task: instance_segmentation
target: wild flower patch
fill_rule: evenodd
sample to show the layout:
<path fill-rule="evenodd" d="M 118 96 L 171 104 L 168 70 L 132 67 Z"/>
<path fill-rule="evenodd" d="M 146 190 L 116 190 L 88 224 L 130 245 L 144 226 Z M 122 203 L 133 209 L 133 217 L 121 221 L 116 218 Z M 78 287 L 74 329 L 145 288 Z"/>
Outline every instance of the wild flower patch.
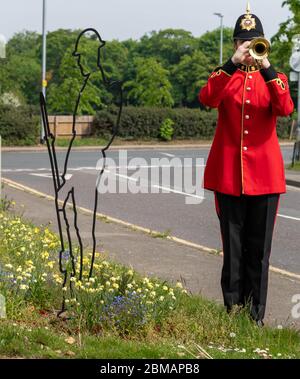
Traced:
<path fill-rule="evenodd" d="M 108 261 L 102 254 L 96 253 L 93 276 L 89 278 L 89 271 L 91 260 L 91 253 L 87 253 L 83 260 L 83 274 L 80 281 L 76 276 L 69 278 L 71 284 L 62 288 L 63 282 L 63 277 L 59 270 L 58 259 L 60 244 L 58 237 L 46 227 L 38 227 L 22 221 L 20 217 L 13 217 L 1 212 L 0 219 L 0 292 L 9 299 L 22 303 L 32 303 L 41 308 L 48 308 L 59 309 L 63 293 L 69 320 L 75 323 L 79 320 L 88 330 L 112 329 L 122 333 L 127 333 L 145 328 L 149 324 L 154 323 L 158 324 L 176 308 L 178 294 L 187 293 L 179 282 L 174 288 L 157 280 L 140 276 L 131 269 Z M 65 266 L 69 264 L 69 256 L 66 252 L 63 259 Z M 79 271 L 79 262 L 76 262 L 77 273 Z"/>

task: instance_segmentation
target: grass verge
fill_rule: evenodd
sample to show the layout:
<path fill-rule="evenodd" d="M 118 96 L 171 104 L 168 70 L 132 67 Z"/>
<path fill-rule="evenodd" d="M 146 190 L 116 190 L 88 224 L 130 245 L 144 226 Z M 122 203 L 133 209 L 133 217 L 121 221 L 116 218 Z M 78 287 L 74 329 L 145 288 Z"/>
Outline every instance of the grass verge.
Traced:
<path fill-rule="evenodd" d="M 287 328 L 258 328 L 249 317 L 246 309 L 236 309 L 232 314 L 227 314 L 223 307 L 202 297 L 189 294 L 183 289 L 182 283 L 167 283 L 155 278 L 144 278 L 130 268 L 107 260 L 104 254 L 97 253 L 93 277 L 87 276 L 90 260 L 89 251 L 85 255 L 82 281 L 75 277 L 70 282 L 73 286 L 72 292 L 65 286 L 62 291 L 62 276 L 58 269 L 57 258 L 59 243 L 57 236 L 47 228 L 30 224 L 6 211 L 0 211 L 0 293 L 5 296 L 7 317 L 0 320 L 0 357 L 52 358 L 201 358 L 256 358 L 261 359 L 300 358 L 300 338 L 299 331 Z M 58 319 L 57 314 L 61 304 L 63 292 L 67 303 L 67 310 Z"/>
<path fill-rule="evenodd" d="M 295 162 L 293 167 L 291 164 L 287 167 L 288 170 L 299 171 L 300 171 L 300 162 Z"/>

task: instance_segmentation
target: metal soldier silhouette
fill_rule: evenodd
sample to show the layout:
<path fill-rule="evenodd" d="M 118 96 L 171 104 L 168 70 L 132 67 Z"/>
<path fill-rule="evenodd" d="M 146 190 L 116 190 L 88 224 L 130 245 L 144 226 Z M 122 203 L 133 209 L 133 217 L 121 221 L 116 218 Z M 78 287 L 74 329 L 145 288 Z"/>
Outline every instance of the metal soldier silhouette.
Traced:
<path fill-rule="evenodd" d="M 84 64 L 82 60 L 84 52 L 82 48 L 84 38 L 91 33 L 94 33 L 99 45 L 97 51 L 97 56 L 96 71 L 100 71 L 103 84 L 107 90 L 115 92 L 119 100 L 119 106 L 117 118 L 109 141 L 105 147 L 100 149 L 102 161 L 102 166 L 97 177 L 94 193 L 94 201 L 91 231 L 92 239 L 92 251 L 89 272 L 89 277 L 93 276 L 93 268 L 96 250 L 96 217 L 99 199 L 98 187 L 105 168 L 106 156 L 106 151 L 112 143 L 117 133 L 119 128 L 122 109 L 123 94 L 121 81 L 112 81 L 107 78 L 104 71 L 101 60 L 101 50 L 105 45 L 105 41 L 102 40 L 100 34 L 94 28 L 87 28 L 80 33 L 76 41 L 75 48 L 73 55 L 77 60 L 77 64 L 80 70 L 83 82 L 78 94 L 73 113 L 72 134 L 64 161 L 62 174 L 59 172 L 55 143 L 56 138 L 50 130 L 46 102 L 43 93 L 40 93 L 40 103 L 43 125 L 45 133 L 44 140 L 46 144 L 49 156 L 54 187 L 55 197 L 55 206 L 61 246 L 59 253 L 59 269 L 63 276 L 63 288 L 65 288 L 68 284 L 72 295 L 73 291 L 71 278 L 75 276 L 78 280 L 82 280 L 84 250 L 80 231 L 78 223 L 78 215 L 76 201 L 76 190 L 75 186 L 68 183 L 68 179 L 72 176 L 67 173 L 71 150 L 76 136 L 76 120 L 82 96 L 93 73 Z M 71 235 L 71 228 L 74 227 L 78 246 L 76 254 Z M 71 204 L 72 216 L 72 221 L 67 213 L 67 206 Z M 63 298 L 61 313 L 65 311 L 65 292 Z M 67 236 L 68 250 L 66 248 L 66 243 L 64 230 Z M 79 271 L 76 267 L 77 262 L 79 262 Z"/>

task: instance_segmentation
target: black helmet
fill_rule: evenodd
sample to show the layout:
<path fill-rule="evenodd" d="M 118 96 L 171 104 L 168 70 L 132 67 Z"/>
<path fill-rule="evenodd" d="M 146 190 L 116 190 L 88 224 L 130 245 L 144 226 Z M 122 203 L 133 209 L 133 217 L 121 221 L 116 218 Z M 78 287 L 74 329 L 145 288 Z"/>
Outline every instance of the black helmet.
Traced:
<path fill-rule="evenodd" d="M 250 6 L 248 1 L 248 3 L 246 13 L 246 14 L 240 16 L 237 21 L 236 24 L 234 31 L 233 38 L 236 39 L 246 40 L 250 40 L 257 37 L 264 37 L 264 32 L 262 24 L 259 18 L 255 15 L 250 13 Z"/>

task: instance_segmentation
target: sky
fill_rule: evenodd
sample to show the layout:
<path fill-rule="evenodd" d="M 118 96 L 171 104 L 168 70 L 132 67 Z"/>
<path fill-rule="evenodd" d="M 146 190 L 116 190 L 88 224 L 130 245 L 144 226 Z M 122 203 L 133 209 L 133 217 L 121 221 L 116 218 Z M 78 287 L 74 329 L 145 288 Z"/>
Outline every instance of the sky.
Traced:
<path fill-rule="evenodd" d="M 188 30 L 195 36 L 199 36 L 206 32 L 218 28 L 220 24 L 220 18 L 214 15 L 214 11 L 224 14 L 224 25 L 233 27 L 238 17 L 245 12 L 247 1 L 242 0 L 117 0 L 46 0 L 47 6 L 47 30 L 52 31 L 59 28 L 72 29 L 81 29 L 89 27 L 97 28 L 104 40 L 117 39 L 121 41 L 130 38 L 138 40 L 146 33 L 168 28 L 178 28 Z M 26 30 L 42 32 L 42 8 L 43 0 L 0 0 L 0 31 L 8 40 L 14 33 Z M 251 11 L 259 17 L 263 23 L 266 37 L 270 39 L 278 30 L 279 24 L 287 19 L 290 14 L 287 7 L 281 8 L 283 0 L 250 0 Z"/>

